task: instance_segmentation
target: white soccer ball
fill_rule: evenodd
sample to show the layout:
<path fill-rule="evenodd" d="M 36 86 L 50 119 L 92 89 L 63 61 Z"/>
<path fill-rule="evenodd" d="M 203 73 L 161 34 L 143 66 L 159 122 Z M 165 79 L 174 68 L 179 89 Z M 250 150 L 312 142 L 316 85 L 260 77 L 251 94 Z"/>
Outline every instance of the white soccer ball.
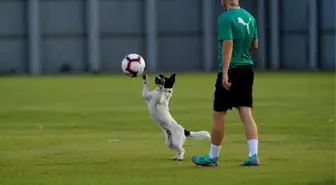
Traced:
<path fill-rule="evenodd" d="M 124 74 L 131 77 L 136 77 L 143 74 L 143 73 L 145 69 L 145 62 L 142 56 L 141 56 L 137 54 L 129 54 L 122 60 L 122 64 L 121 68 L 122 68 Z"/>

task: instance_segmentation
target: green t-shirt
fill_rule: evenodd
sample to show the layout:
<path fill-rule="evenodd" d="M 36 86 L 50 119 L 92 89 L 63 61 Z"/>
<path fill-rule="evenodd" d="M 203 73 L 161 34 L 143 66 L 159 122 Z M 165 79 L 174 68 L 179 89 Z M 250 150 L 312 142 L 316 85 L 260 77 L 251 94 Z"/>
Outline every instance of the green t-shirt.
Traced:
<path fill-rule="evenodd" d="M 218 71 L 222 73 L 222 44 L 223 40 L 233 40 L 233 51 L 229 69 L 235 68 L 235 67 L 243 65 L 253 65 L 252 56 L 251 58 L 250 50 L 253 40 L 258 40 L 257 30 L 257 26 L 255 18 L 248 12 L 241 8 L 236 9 L 230 9 L 223 13 L 218 17 Z"/>

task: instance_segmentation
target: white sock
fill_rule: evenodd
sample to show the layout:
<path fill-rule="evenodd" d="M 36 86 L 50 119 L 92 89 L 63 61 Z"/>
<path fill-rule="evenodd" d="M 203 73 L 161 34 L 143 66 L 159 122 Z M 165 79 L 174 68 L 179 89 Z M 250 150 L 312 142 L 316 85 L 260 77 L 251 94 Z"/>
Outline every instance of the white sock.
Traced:
<path fill-rule="evenodd" d="M 211 145 L 209 154 L 211 159 L 212 158 L 218 157 L 220 152 L 221 146 L 218 146 L 211 144 Z"/>
<path fill-rule="evenodd" d="M 253 140 L 249 140 L 247 141 L 249 148 L 249 157 L 250 157 L 258 153 L 258 140 L 256 139 L 251 139 Z"/>

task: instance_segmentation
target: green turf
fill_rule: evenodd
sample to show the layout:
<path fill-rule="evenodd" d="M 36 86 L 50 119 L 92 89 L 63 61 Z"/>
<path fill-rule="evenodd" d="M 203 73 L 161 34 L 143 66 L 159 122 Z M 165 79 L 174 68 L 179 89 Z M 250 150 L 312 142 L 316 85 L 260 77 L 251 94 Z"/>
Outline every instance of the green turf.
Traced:
<path fill-rule="evenodd" d="M 238 166 L 248 152 L 244 136 L 243 127 L 235 111 L 230 112 L 227 120 L 226 135 L 221 154 L 220 166 L 216 168 L 208 168 L 196 167 L 191 161 L 191 156 L 203 154 L 209 150 L 209 141 L 196 141 L 189 138 L 185 146 L 186 151 L 185 162 L 174 162 L 169 159 L 175 154 L 165 146 L 162 133 L 149 116 L 146 104 L 141 100 L 142 79 L 115 75 L 107 76 L 49 77 L 0 77 L 0 184 L 5 185 L 173 185 L 216 185 L 220 184 L 227 185 L 331 185 L 335 184 L 335 77 L 333 73 L 288 73 L 257 73 L 255 79 L 255 105 L 254 114 L 260 130 L 260 159 L 263 166 L 251 168 Z M 193 130 L 211 130 L 211 123 L 213 84 L 216 74 L 178 74 L 171 105 L 171 111 L 174 117 L 187 128 Z M 150 75 L 151 83 L 155 79 Z"/>

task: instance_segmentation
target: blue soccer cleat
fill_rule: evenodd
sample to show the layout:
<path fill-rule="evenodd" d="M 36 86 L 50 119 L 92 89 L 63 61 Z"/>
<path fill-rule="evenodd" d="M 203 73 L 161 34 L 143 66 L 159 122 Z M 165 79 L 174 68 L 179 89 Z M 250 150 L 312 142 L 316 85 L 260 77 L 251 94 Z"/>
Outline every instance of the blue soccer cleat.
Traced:
<path fill-rule="evenodd" d="M 241 166 L 259 166 L 260 164 L 260 162 L 257 155 L 256 154 L 252 156 L 245 159 L 241 164 Z"/>
<path fill-rule="evenodd" d="M 192 160 L 196 165 L 203 166 L 218 166 L 218 159 L 219 159 L 218 157 L 212 158 L 210 158 L 209 154 L 204 155 L 206 156 L 194 156 L 193 155 Z"/>

